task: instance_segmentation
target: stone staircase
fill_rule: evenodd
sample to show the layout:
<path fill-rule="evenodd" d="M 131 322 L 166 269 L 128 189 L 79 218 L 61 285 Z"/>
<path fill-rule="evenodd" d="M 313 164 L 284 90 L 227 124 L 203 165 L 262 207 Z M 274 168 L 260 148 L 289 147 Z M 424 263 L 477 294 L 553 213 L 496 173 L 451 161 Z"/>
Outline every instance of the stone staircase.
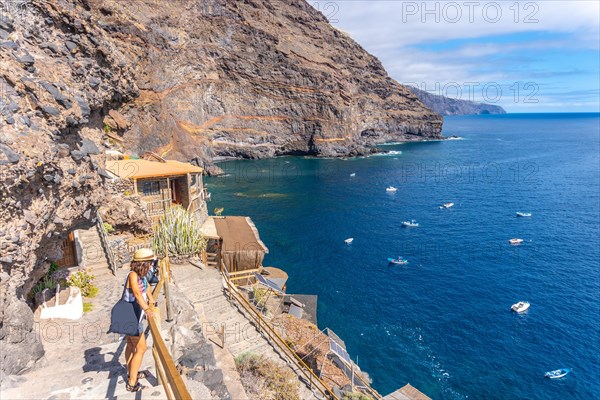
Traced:
<path fill-rule="evenodd" d="M 202 270 L 191 265 L 172 265 L 172 271 L 176 285 L 188 298 L 193 304 L 203 324 L 203 332 L 207 338 L 215 343 L 221 343 L 221 339 L 217 334 L 223 325 L 225 332 L 225 349 L 234 357 L 249 352 L 266 357 L 286 366 L 296 373 L 279 354 L 271 344 L 261 335 L 253 324 L 230 302 L 223 289 L 223 283 L 221 275 L 216 269 L 208 268 Z M 315 394 L 305 385 L 301 383 L 300 388 L 300 399 L 316 399 Z"/>
<path fill-rule="evenodd" d="M 108 260 L 101 241 L 100 235 L 98 231 L 98 227 L 95 226 L 86 230 L 78 230 L 79 239 L 82 249 L 82 259 L 81 266 L 90 270 L 92 274 L 96 276 L 96 279 L 103 278 L 108 275 L 113 276 L 112 272 L 109 266 Z"/>

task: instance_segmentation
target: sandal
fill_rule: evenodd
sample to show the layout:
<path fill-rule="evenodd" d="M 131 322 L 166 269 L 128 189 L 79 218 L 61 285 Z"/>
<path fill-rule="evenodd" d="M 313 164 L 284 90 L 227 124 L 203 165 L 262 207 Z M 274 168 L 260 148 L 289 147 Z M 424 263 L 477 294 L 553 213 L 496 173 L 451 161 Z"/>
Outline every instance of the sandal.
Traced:
<path fill-rule="evenodd" d="M 145 388 L 145 387 L 140 384 L 138 380 L 134 386 L 130 385 L 129 382 L 126 382 L 126 390 L 130 392 L 136 392 L 140 391 Z"/>

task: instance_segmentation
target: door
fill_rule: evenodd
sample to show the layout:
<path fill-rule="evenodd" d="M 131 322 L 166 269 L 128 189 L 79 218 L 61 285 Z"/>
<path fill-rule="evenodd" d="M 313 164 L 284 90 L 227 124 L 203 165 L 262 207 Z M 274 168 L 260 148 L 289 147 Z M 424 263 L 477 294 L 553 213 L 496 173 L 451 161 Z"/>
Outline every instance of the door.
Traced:
<path fill-rule="evenodd" d="M 75 244 L 74 233 L 70 232 L 67 237 L 62 241 L 61 245 L 61 249 L 63 253 L 63 257 L 55 262 L 61 267 L 72 267 L 77 265 L 76 257 Z"/>

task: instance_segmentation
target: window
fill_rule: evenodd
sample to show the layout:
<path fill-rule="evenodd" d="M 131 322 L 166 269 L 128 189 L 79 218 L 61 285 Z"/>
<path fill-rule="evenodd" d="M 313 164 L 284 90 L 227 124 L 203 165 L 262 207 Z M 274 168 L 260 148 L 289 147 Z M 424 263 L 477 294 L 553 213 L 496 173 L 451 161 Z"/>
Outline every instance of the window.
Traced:
<path fill-rule="evenodd" d="M 141 191 L 144 196 L 148 196 L 159 195 L 160 193 L 160 182 L 158 181 L 144 181 L 146 182 L 141 182 Z"/>

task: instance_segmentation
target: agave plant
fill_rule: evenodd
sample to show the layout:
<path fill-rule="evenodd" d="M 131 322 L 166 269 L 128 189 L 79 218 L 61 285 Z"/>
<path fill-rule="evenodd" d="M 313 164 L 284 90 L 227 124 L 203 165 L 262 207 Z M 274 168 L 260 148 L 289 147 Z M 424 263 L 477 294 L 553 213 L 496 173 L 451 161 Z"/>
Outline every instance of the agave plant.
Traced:
<path fill-rule="evenodd" d="M 164 257 L 166 248 L 169 255 L 195 255 L 200 253 L 206 248 L 206 241 L 201 232 L 201 224 L 194 216 L 181 206 L 175 206 L 167 210 L 160 220 L 155 229 L 154 243 L 155 252 Z"/>

